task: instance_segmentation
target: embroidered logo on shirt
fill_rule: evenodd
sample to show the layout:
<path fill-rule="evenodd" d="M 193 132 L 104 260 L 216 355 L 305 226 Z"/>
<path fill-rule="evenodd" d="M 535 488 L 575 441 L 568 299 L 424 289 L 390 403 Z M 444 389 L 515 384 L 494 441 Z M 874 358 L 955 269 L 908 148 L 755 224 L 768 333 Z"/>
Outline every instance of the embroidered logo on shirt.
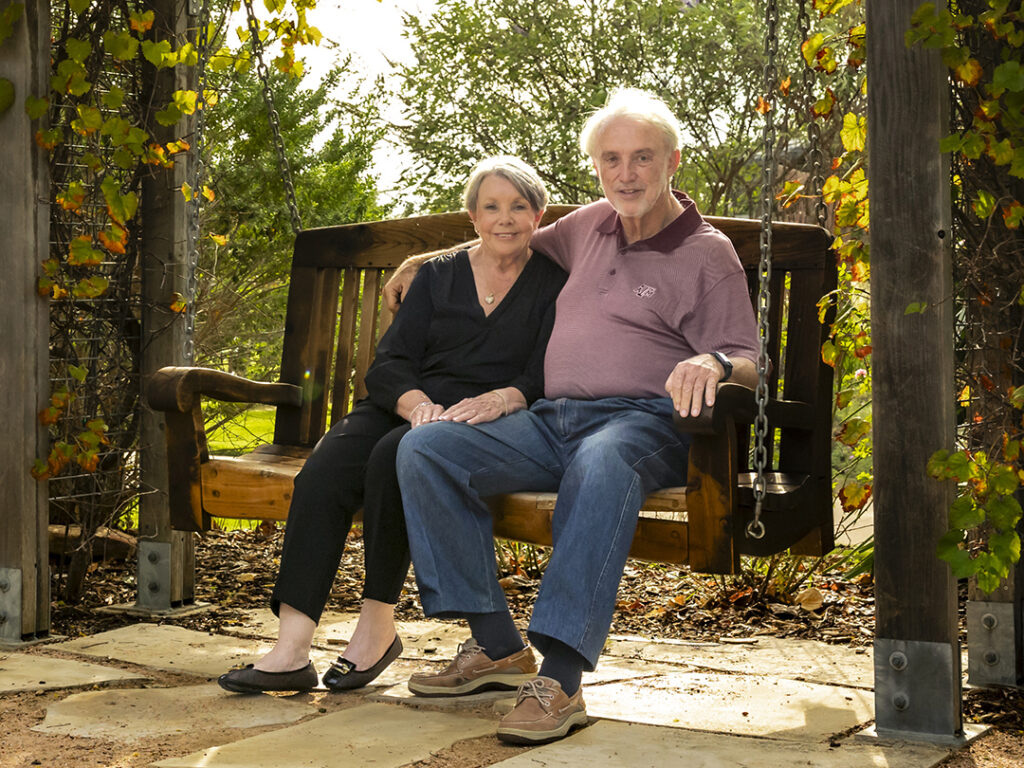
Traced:
<path fill-rule="evenodd" d="M 634 289 L 634 293 L 641 298 L 651 298 L 656 292 L 656 288 L 653 287 L 646 284 L 642 284 Z"/>

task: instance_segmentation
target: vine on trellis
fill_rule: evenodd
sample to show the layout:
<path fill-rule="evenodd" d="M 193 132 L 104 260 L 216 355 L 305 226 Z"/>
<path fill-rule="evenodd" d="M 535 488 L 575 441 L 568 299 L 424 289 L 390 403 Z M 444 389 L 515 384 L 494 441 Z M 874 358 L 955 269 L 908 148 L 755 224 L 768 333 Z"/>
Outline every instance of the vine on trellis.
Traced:
<path fill-rule="evenodd" d="M 960 411 L 959 450 L 937 450 L 927 468 L 935 479 L 955 481 L 958 493 L 949 513 L 949 529 L 938 545 L 939 556 L 950 563 L 955 577 L 975 576 L 980 589 L 990 593 L 1020 557 L 1021 544 L 1017 529 L 1022 512 L 1020 502 L 1024 480 L 1024 417 L 1024 276 L 1024 60 L 1024 9 L 1008 0 L 960 0 L 950 9 L 925 2 L 914 12 L 906 43 L 940 51 L 954 86 L 954 118 L 956 129 L 941 141 L 940 150 L 952 153 L 954 168 L 954 245 L 959 314 L 957 383 Z M 907 313 L 928 311 L 926 304 L 909 305 Z"/>

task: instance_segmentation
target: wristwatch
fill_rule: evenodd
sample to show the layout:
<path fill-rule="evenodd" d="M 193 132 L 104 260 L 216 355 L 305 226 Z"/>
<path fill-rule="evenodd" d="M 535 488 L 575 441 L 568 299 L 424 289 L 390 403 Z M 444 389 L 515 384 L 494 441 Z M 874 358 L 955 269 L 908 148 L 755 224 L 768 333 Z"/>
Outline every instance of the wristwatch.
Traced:
<path fill-rule="evenodd" d="M 722 366 L 724 370 L 723 377 L 719 380 L 723 382 L 728 380 L 732 376 L 733 370 L 733 364 L 725 354 L 716 350 L 711 353 Z"/>

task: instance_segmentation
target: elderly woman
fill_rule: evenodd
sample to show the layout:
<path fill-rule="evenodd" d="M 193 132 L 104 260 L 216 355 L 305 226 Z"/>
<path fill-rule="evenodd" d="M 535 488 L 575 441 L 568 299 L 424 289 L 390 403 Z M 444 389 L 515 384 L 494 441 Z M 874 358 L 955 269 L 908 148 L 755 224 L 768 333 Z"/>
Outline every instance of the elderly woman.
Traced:
<path fill-rule="evenodd" d="M 377 677 L 403 650 L 392 616 L 409 566 L 409 551 L 395 461 L 399 440 L 411 429 L 436 420 L 483 424 L 524 408 L 543 394 L 543 356 L 554 318 L 555 300 L 566 274 L 546 258 L 538 258 L 528 245 L 547 205 L 546 189 L 534 170 L 514 157 L 496 157 L 478 163 L 467 183 L 463 201 L 481 241 L 477 246 L 433 259 L 417 274 L 393 323 L 380 342 L 366 378 L 367 395 L 321 439 L 296 478 L 279 574 L 270 605 L 281 621 L 276 647 L 254 664 L 221 675 L 220 686 L 234 692 L 309 690 L 317 685 L 317 674 L 309 657 L 314 632 L 326 604 L 353 516 L 361 506 L 364 511 L 365 571 L 364 601 L 357 626 L 345 651 L 323 676 L 324 686 L 335 691 L 362 687 Z"/>

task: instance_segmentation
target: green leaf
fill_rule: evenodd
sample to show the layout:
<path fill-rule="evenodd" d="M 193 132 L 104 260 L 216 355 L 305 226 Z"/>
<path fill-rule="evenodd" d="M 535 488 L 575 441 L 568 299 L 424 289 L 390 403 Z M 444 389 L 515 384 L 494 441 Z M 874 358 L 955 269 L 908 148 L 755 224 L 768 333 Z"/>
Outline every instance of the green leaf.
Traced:
<path fill-rule="evenodd" d="M 155 117 L 159 124 L 165 126 L 170 126 L 175 125 L 183 116 L 183 112 L 173 103 L 169 103 L 167 107 L 156 112 Z"/>
<path fill-rule="evenodd" d="M 1003 63 L 996 67 L 993 73 L 992 84 L 992 96 L 998 96 L 1007 90 L 1014 92 L 1024 91 L 1024 66 L 1019 61 L 1011 60 Z"/>
<path fill-rule="evenodd" d="M 69 0 L 69 6 L 74 13 L 80 14 L 88 8 L 91 3 L 91 0 Z"/>
<path fill-rule="evenodd" d="M 871 432 L 871 422 L 864 419 L 854 417 L 847 420 L 840 429 L 836 437 L 837 440 L 851 447 L 855 445 Z"/>
<path fill-rule="evenodd" d="M 98 250 L 93 248 L 91 239 L 87 236 L 81 236 L 73 239 L 70 244 L 67 263 L 72 266 L 97 266 L 103 262 L 103 254 Z"/>
<path fill-rule="evenodd" d="M 988 149 L 988 154 L 997 165 L 1007 165 L 1013 160 L 1014 149 L 1009 139 L 1004 139 L 998 142 L 991 142 Z"/>
<path fill-rule="evenodd" d="M 198 97 L 197 91 L 189 90 L 177 90 L 172 95 L 172 99 L 175 106 L 179 109 L 182 114 L 189 115 L 194 114 Z"/>
<path fill-rule="evenodd" d="M 73 379 L 81 383 L 84 382 L 88 372 L 88 368 L 83 366 L 69 365 L 68 370 Z"/>
<path fill-rule="evenodd" d="M 0 115 L 6 113 L 13 103 L 15 96 L 15 87 L 13 82 L 6 78 L 0 77 Z"/>
<path fill-rule="evenodd" d="M 134 217 L 138 207 L 138 196 L 133 192 L 121 194 L 119 182 L 111 176 L 107 176 L 101 184 L 101 190 L 107 205 L 108 214 L 116 222 L 124 226 L 128 220 Z"/>
<path fill-rule="evenodd" d="M 958 579 L 973 575 L 977 569 L 977 565 L 968 552 L 961 547 L 963 540 L 963 530 L 951 530 L 942 536 L 937 546 L 937 553 L 940 558 L 950 564 L 954 577 Z"/>
<path fill-rule="evenodd" d="M 1012 494 L 1017 490 L 1020 485 L 1017 478 L 1016 472 L 1012 466 L 999 464 L 993 469 L 990 482 L 994 490 L 998 493 L 1006 495 Z"/>
<path fill-rule="evenodd" d="M 983 592 L 990 593 L 998 589 L 1000 585 L 1000 578 L 996 575 L 986 570 L 977 570 L 976 576 L 978 588 Z M 968 573 L 962 576 L 958 576 L 958 578 L 965 578 L 973 574 Z M 955 568 L 953 573 L 956 574 Z"/>
<path fill-rule="evenodd" d="M 1013 390 L 1010 395 L 1010 400 L 1013 408 L 1024 409 L 1024 386 L 1020 386 Z M 1022 287 L 1021 296 L 1024 297 L 1024 287 Z"/>
<path fill-rule="evenodd" d="M 963 147 L 963 138 L 957 132 L 943 138 L 940 142 L 940 151 L 944 153 L 958 151 Z"/>
<path fill-rule="evenodd" d="M 947 463 L 947 477 L 951 477 L 958 481 L 965 481 L 972 475 L 972 468 L 971 461 L 964 452 L 958 451 L 949 456 Z"/>
<path fill-rule="evenodd" d="M 1018 178 L 1024 178 L 1024 147 L 1019 147 L 1014 150 L 1014 154 L 1009 171 L 1009 174 Z"/>
<path fill-rule="evenodd" d="M 1008 573 L 1010 567 L 1020 559 L 1021 551 L 1021 542 L 1019 536 L 1012 528 L 991 536 L 988 543 L 991 554 L 1001 562 L 1001 575 L 1005 577 Z"/>
<path fill-rule="evenodd" d="M 948 466 L 949 451 L 945 449 L 941 449 L 934 452 L 928 459 L 926 470 L 928 475 L 937 479 L 944 479 L 947 477 L 946 473 Z"/>
<path fill-rule="evenodd" d="M 985 519 L 984 510 L 978 506 L 972 496 L 964 495 L 957 498 L 950 507 L 949 518 L 950 527 L 964 530 L 968 530 L 981 524 Z"/>
<path fill-rule="evenodd" d="M 139 41 L 127 30 L 116 30 L 110 29 L 103 36 L 103 49 L 117 60 L 122 61 L 132 60 L 137 56 Z"/>
<path fill-rule="evenodd" d="M 93 276 L 82 280 L 77 283 L 72 290 L 72 294 L 78 298 L 96 298 L 104 294 L 109 286 L 109 280 L 101 276 Z"/>
<path fill-rule="evenodd" d="M 5 8 L 0 14 L 0 46 L 9 37 L 13 34 L 14 25 L 20 18 L 24 9 L 24 3 L 12 3 Z"/>
<path fill-rule="evenodd" d="M 123 89 L 115 85 L 110 88 L 108 92 L 103 95 L 102 102 L 104 106 L 111 110 L 118 110 L 124 103 L 125 93 Z"/>
<path fill-rule="evenodd" d="M 986 142 L 984 136 L 976 132 L 969 132 L 963 136 L 964 140 L 960 151 L 969 159 L 978 159 L 985 150 L 986 146 Z"/>
<path fill-rule="evenodd" d="M 83 135 L 87 135 L 97 131 L 103 126 L 103 117 L 101 111 L 95 107 L 80 104 L 76 109 L 78 117 L 71 121 L 71 127 L 77 132 Z"/>
<path fill-rule="evenodd" d="M 972 204 L 972 208 L 976 216 L 980 219 L 986 219 L 990 217 L 996 208 L 997 200 L 993 194 L 985 190 L 980 190 L 976 201 Z"/>
<path fill-rule="evenodd" d="M 903 315 L 918 314 L 923 314 L 928 307 L 928 302 L 913 302 L 908 304 Z"/>
<path fill-rule="evenodd" d="M 985 506 L 985 513 L 990 523 L 997 529 L 1001 531 L 1008 531 L 1013 530 L 1022 513 L 1020 505 L 1013 496 L 992 496 Z"/>
<path fill-rule="evenodd" d="M 65 41 L 65 49 L 70 59 L 78 63 L 84 63 L 92 51 L 93 47 L 91 41 L 70 37 Z"/>
<path fill-rule="evenodd" d="M 174 66 L 172 61 L 170 65 L 167 62 L 168 57 L 174 58 L 170 42 L 166 40 L 161 40 L 157 42 L 146 40 L 142 42 L 143 57 L 153 65 L 158 68 L 162 68 L 168 66 Z"/>
<path fill-rule="evenodd" d="M 46 114 L 49 104 L 48 99 L 44 98 L 38 98 L 29 94 L 25 101 L 25 112 L 32 120 L 36 120 Z"/>
<path fill-rule="evenodd" d="M 867 122 L 867 118 L 863 116 L 859 117 L 852 113 L 846 113 L 843 119 L 843 127 L 840 132 L 840 136 L 844 147 L 847 151 L 864 151 L 866 144 Z"/>

